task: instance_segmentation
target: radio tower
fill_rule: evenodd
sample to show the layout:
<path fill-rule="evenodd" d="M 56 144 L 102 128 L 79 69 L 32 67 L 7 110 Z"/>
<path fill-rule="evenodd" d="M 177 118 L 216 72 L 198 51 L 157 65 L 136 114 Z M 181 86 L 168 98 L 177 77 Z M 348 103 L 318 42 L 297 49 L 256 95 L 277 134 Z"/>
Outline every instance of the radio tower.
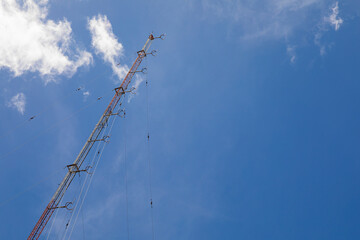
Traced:
<path fill-rule="evenodd" d="M 155 51 L 147 53 L 153 40 L 157 38 L 163 39 L 165 35 L 163 34 L 158 37 L 155 37 L 151 34 L 148 38 L 145 44 L 141 50 L 137 52 L 138 55 L 132 66 L 119 87 L 115 89 L 115 94 L 105 111 L 98 122 L 72 165 L 67 165 L 68 171 L 47 206 L 27 239 L 28 240 L 37 240 L 46 226 L 55 210 L 59 208 L 67 208 L 69 204 L 68 203 L 63 206 L 59 206 L 60 203 L 66 191 L 69 187 L 76 174 L 87 170 L 88 169 L 82 170 L 81 168 L 84 161 L 95 143 L 99 141 L 105 141 L 105 139 L 100 139 L 100 135 L 105 128 L 111 116 L 118 115 L 116 108 L 121 106 L 122 100 L 133 77 L 136 72 L 142 61 L 148 54 L 154 55 Z"/>

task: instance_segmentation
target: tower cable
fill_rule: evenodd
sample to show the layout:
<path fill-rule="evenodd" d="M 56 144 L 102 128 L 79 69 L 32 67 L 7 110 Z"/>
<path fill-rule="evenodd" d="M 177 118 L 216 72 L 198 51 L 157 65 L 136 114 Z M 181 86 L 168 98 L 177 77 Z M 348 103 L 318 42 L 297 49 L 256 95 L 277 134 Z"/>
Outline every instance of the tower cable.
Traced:
<path fill-rule="evenodd" d="M 149 89 L 148 91 L 149 85 L 148 78 L 148 74 L 147 72 L 145 76 L 146 90 L 146 111 L 147 131 L 147 158 L 148 162 L 149 180 L 150 202 L 151 220 L 152 236 L 152 240 L 155 240 L 154 224 L 153 211 L 153 203 L 152 184 L 152 172 L 151 168 L 150 149 L 150 136 L 149 117 Z M 147 66 L 147 58 L 146 61 L 146 68 Z"/>
<path fill-rule="evenodd" d="M 97 159 L 95 167 L 89 179 L 89 184 L 88 182 L 87 188 L 83 197 L 80 205 L 79 208 L 78 212 L 74 221 L 74 223 L 71 230 L 68 240 L 70 239 L 74 229 L 79 213 L 79 211 L 81 211 L 83 205 L 86 197 L 87 195 L 91 184 L 99 163 L 104 149 L 106 145 L 105 142 L 102 147 L 101 152 L 99 155 L 98 159 Z M 114 119 L 110 127 L 110 130 L 108 131 L 108 135 L 110 133 L 112 129 L 116 119 L 116 117 L 114 117 Z M 104 133 L 105 135 L 105 132 Z M 79 200 L 80 202 L 80 199 Z"/>
<path fill-rule="evenodd" d="M 130 240 L 129 222 L 129 218 L 128 201 L 128 189 L 127 170 L 127 149 L 126 138 L 127 140 L 126 131 L 126 112 L 124 112 L 124 167 L 125 173 L 124 173 L 125 191 L 126 209 L 126 221 L 127 235 L 127 239 Z"/>
<path fill-rule="evenodd" d="M 82 226 L 83 240 L 85 240 L 85 233 L 84 218 L 84 213 L 83 208 L 79 211 L 81 211 L 82 222 Z M 81 179 L 80 180 L 81 182 Z"/>

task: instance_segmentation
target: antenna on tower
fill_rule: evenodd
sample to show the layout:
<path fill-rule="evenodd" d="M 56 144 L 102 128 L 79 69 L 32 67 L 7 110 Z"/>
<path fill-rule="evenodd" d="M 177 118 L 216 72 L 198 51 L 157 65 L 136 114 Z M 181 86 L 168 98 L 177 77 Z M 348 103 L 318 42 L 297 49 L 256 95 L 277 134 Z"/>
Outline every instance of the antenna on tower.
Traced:
<path fill-rule="evenodd" d="M 154 39 L 165 39 L 165 34 L 155 37 L 151 34 L 150 34 L 145 44 L 141 50 L 137 52 L 137 57 L 132 66 L 126 75 L 123 81 L 119 87 L 114 89 L 115 93 L 112 99 L 85 143 L 73 164 L 67 165 L 68 170 L 65 176 L 55 192 L 55 193 L 48 204 L 34 227 L 27 240 L 37 240 L 40 236 L 49 221 L 55 210 L 63 208 L 70 210 L 70 206 L 73 202 L 68 202 L 63 206 L 59 206 L 60 203 L 77 173 L 85 172 L 89 173 L 89 166 L 82 170 L 82 166 L 86 158 L 89 154 L 94 144 L 97 142 L 104 144 L 110 141 L 109 140 L 110 136 L 104 136 L 104 129 L 107 127 L 110 117 L 114 116 L 118 116 L 121 111 L 116 109 L 121 107 L 125 94 L 132 91 L 127 89 L 135 73 L 139 73 L 140 72 L 145 73 L 145 68 L 139 71 L 137 70 L 143 60 L 148 54 L 155 55 L 156 51 L 154 50 L 149 53 L 147 53 Z M 98 151 L 96 155 L 100 155 L 100 151 Z M 81 87 L 76 90 L 79 91 Z M 102 98 L 98 98 L 99 101 Z"/>

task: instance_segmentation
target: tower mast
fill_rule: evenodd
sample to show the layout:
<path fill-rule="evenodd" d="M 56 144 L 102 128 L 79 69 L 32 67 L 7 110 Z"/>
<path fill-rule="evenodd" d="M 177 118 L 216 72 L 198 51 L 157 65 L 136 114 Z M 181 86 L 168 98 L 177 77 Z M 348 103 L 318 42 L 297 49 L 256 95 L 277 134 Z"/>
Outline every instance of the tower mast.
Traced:
<path fill-rule="evenodd" d="M 105 139 L 99 139 L 100 135 L 106 126 L 110 117 L 114 115 L 114 111 L 116 107 L 121 105 L 121 100 L 125 93 L 133 77 L 142 61 L 146 56 L 152 42 L 156 38 L 151 34 L 148 38 L 145 44 L 141 50 L 137 52 L 138 55 L 132 66 L 119 87 L 115 89 L 115 94 L 104 112 L 75 160 L 73 164 L 66 166 L 68 167 L 68 171 L 47 206 L 27 239 L 28 240 L 37 240 L 40 236 L 46 225 L 50 219 L 55 210 L 59 208 L 65 208 L 63 207 L 59 207 L 60 202 L 62 199 L 66 191 L 69 187 L 76 174 L 85 170 L 80 170 L 83 163 L 96 141 L 102 141 Z M 159 38 L 163 38 L 162 34 Z"/>

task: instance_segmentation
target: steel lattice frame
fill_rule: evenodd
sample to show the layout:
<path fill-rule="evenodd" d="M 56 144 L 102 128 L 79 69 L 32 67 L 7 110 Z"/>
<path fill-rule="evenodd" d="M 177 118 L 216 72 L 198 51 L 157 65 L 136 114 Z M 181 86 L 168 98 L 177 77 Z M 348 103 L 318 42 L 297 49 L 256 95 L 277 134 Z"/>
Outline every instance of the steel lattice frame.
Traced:
<path fill-rule="evenodd" d="M 115 94 L 110 103 L 101 117 L 73 164 L 67 166 L 69 170 L 54 194 L 46 208 L 27 239 L 28 240 L 35 240 L 39 238 L 46 225 L 50 219 L 55 210 L 59 207 L 60 202 L 75 176 L 80 169 L 84 161 L 88 155 L 93 146 L 96 141 L 100 141 L 103 139 L 98 139 L 100 135 L 105 128 L 107 124 L 110 117 L 114 115 L 114 111 L 118 105 L 121 106 L 121 99 L 124 95 L 133 77 L 136 72 L 142 61 L 146 56 L 146 50 L 147 52 L 154 38 L 152 33 L 147 40 L 142 50 L 138 52 L 138 55 L 135 61 L 119 87 L 115 89 Z"/>

